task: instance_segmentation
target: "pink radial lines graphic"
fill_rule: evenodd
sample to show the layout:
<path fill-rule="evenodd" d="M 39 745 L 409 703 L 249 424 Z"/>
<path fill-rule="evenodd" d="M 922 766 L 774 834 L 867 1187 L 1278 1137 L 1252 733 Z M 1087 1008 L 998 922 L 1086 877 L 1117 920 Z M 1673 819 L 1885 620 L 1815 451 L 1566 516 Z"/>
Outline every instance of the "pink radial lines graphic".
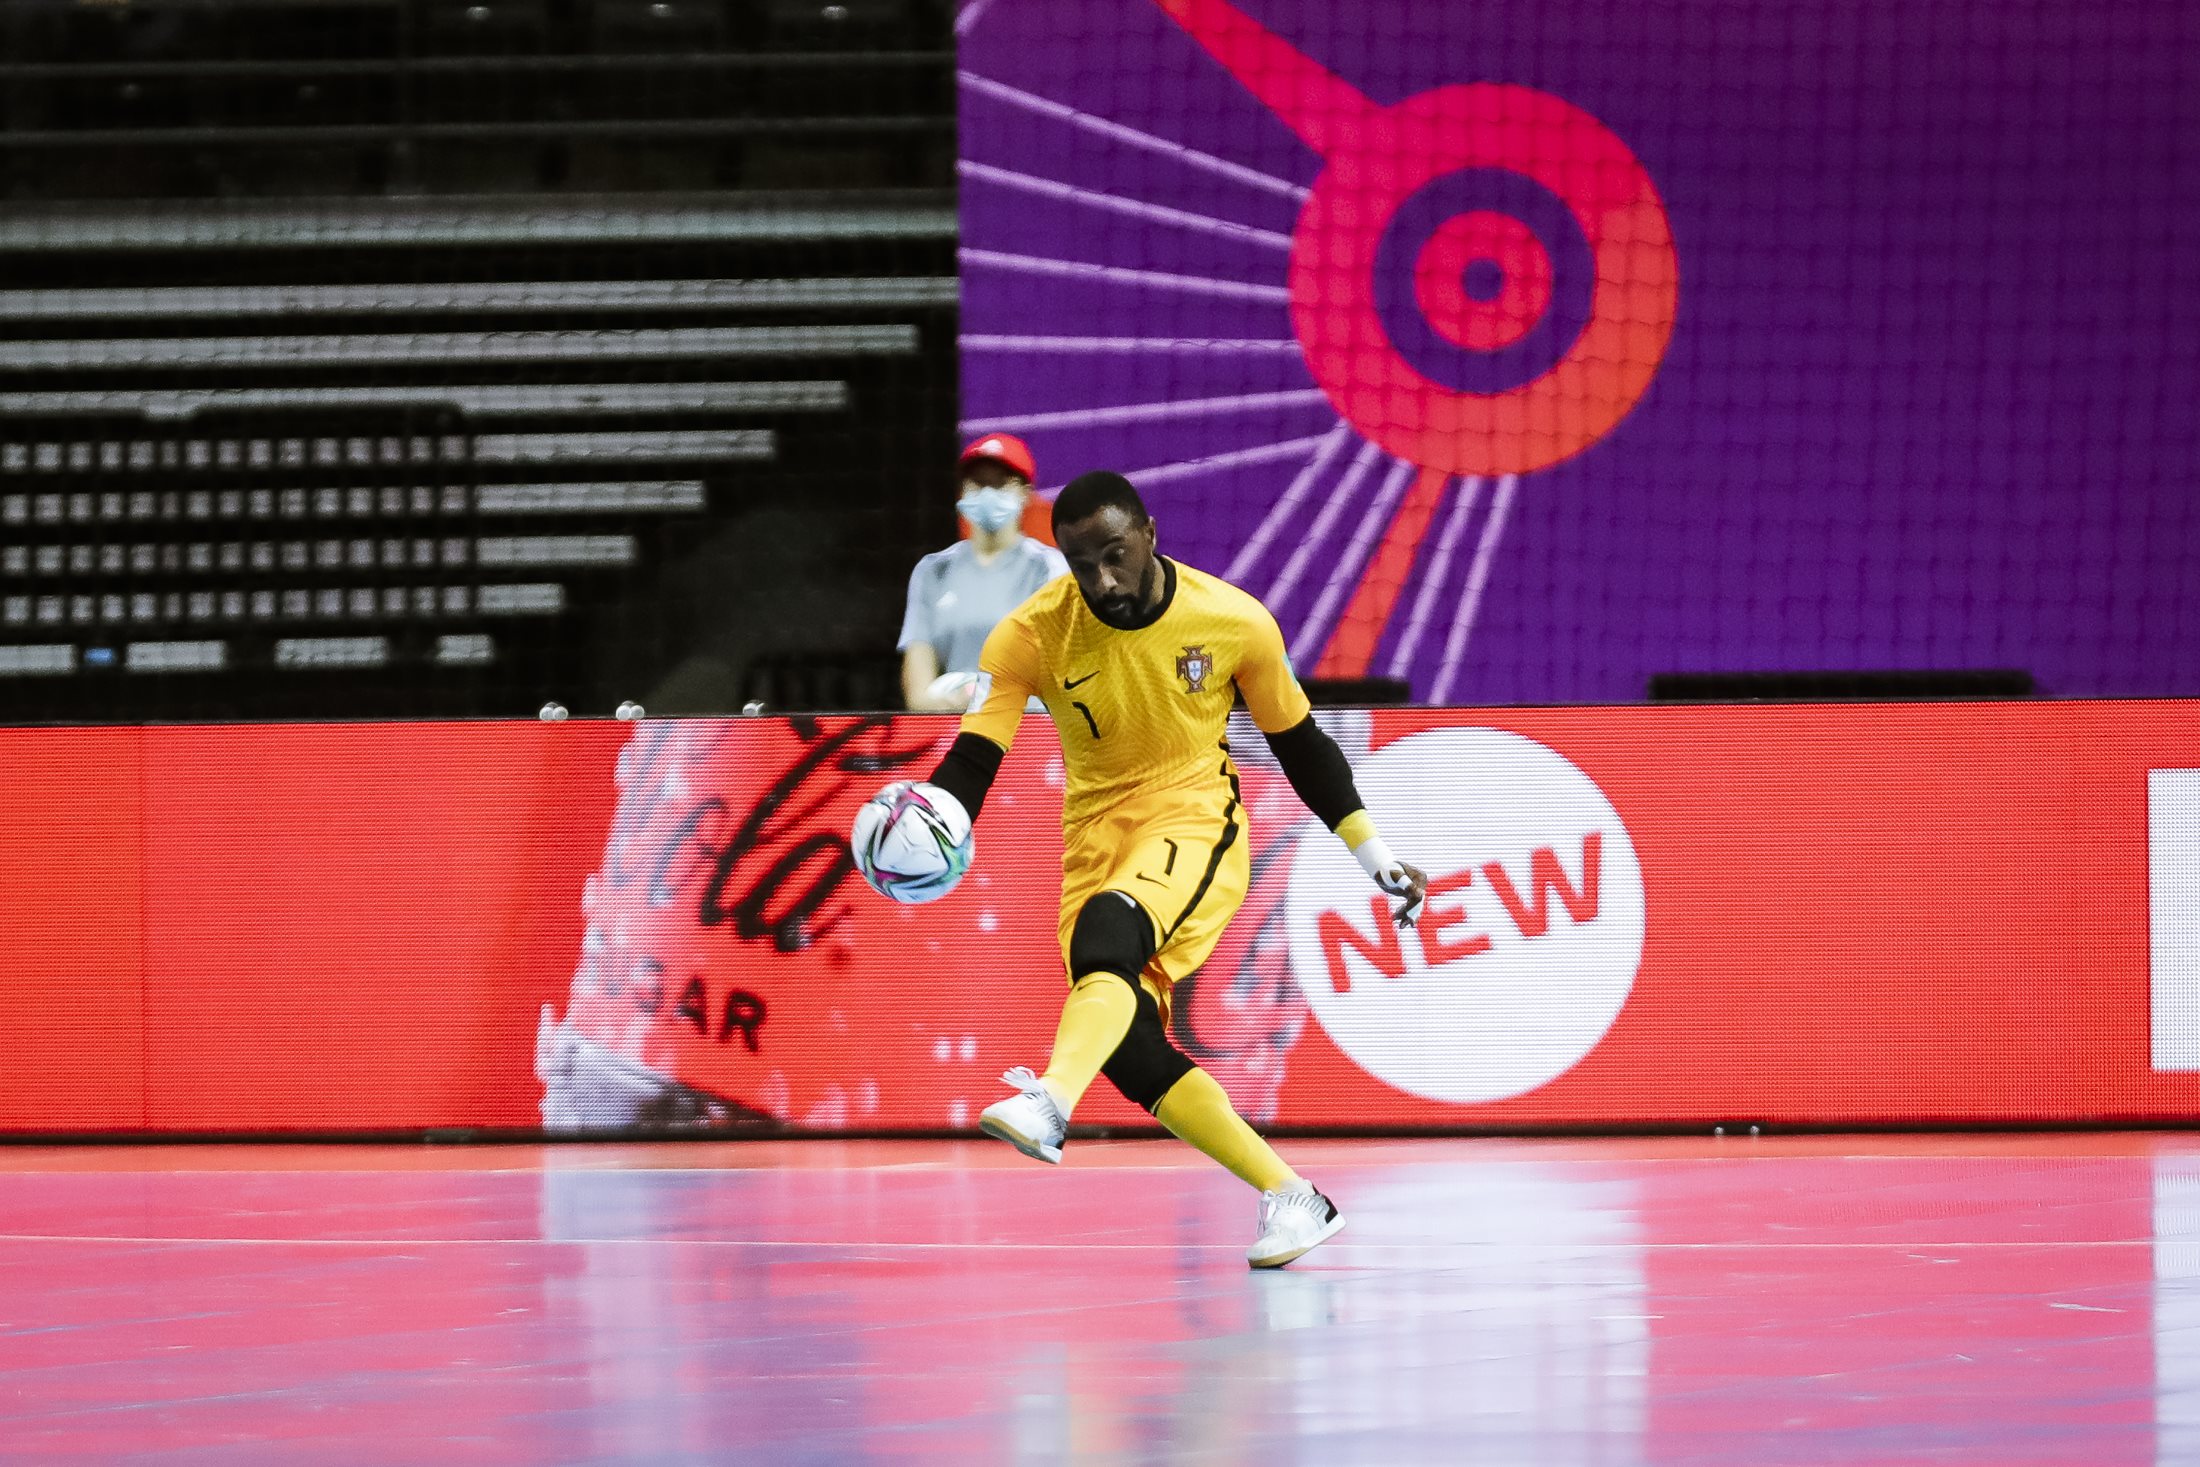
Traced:
<path fill-rule="evenodd" d="M 989 237 L 960 251 L 964 270 L 981 278 L 1099 288 L 1126 301 L 1107 334 L 973 332 L 962 344 L 975 360 L 1060 361 L 1120 361 L 1196 367 L 1140 401 L 1035 399 L 1018 372 L 988 369 L 1010 400 L 972 401 L 967 428 L 1059 432 L 1105 451 L 1108 432 L 1161 424 L 1219 434 L 1273 422 L 1284 436 L 1265 446 L 1225 435 L 1217 448 L 1129 472 L 1139 484 L 1201 481 L 1242 508 L 1224 516 L 1242 535 L 1225 571 L 1277 611 L 1299 665 L 1328 677 L 1407 676 L 1419 697 L 1443 702 L 1462 687 L 1465 653 L 1522 476 L 1561 462 L 1601 441 L 1640 401 L 1663 358 L 1678 307 L 1678 267 L 1664 210 L 1647 174 L 1622 142 L 1590 114 L 1544 92 L 1493 83 L 1444 86 L 1383 107 L 1225 0 L 1151 0 L 1321 161 L 1312 187 L 966 70 L 963 93 L 1011 111 L 1019 129 L 1054 127 L 1092 147 L 1113 147 L 1209 181 L 1166 205 L 1131 195 L 1138 168 L 1121 169 L 1095 190 L 1053 162 L 1013 168 L 965 157 L 963 185 L 1060 209 L 1093 225 L 1058 235 L 1105 242 L 1098 259 L 1066 259 Z M 1277 338 L 1167 336 L 1151 328 L 1167 299 L 1216 301 L 1246 314 L 1278 310 Z M 1132 261 L 1107 253 L 1142 230 L 1211 242 L 1203 254 L 1172 246 Z M 1545 215 L 1509 212 L 1520 197 L 1548 199 L 1579 232 L 1554 235 Z M 1254 481 L 1235 476 L 1265 464 L 1271 496 L 1249 521 Z M 1312 385 L 1259 376 L 1288 352 Z M 1280 205 L 1298 211 L 1287 232 L 1267 213 Z M 967 35 L 985 6 L 978 0 L 956 26 Z"/>

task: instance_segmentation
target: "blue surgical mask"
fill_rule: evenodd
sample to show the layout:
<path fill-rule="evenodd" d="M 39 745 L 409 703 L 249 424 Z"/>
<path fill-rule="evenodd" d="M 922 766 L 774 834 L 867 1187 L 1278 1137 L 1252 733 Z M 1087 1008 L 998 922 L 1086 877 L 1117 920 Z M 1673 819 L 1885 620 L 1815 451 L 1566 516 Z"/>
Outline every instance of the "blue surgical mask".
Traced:
<path fill-rule="evenodd" d="M 959 514 L 976 532 L 996 533 L 1016 523 L 1021 515 L 1021 494 L 1013 489 L 980 487 L 966 484 L 957 506 Z"/>

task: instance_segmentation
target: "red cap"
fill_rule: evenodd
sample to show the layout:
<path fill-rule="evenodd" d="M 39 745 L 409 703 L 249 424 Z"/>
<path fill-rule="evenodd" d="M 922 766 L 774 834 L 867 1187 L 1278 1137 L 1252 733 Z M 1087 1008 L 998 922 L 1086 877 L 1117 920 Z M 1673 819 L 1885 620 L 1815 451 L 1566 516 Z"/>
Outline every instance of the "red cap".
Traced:
<path fill-rule="evenodd" d="M 1021 439 L 1009 434 L 995 433 L 978 438 L 963 449 L 957 464 L 965 464 L 977 459 L 997 460 L 1017 472 L 1029 483 L 1036 483 L 1037 478 L 1034 458 L 1029 448 Z"/>

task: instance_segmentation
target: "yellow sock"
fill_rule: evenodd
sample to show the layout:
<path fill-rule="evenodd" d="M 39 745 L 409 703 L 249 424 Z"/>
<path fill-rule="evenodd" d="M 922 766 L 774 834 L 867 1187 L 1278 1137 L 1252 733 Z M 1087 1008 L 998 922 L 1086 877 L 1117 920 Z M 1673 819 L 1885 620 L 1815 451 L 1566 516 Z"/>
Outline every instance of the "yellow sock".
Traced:
<path fill-rule="evenodd" d="M 1260 1191 L 1270 1191 L 1298 1179 L 1295 1173 L 1233 1109 L 1223 1088 L 1204 1071 L 1195 1067 L 1168 1089 L 1155 1114 L 1167 1129 Z"/>
<path fill-rule="evenodd" d="M 1078 979 L 1064 1005 L 1050 1061 L 1042 1078 L 1067 1117 L 1127 1034 L 1137 1011 L 1136 997 L 1130 987 L 1114 974 L 1090 974 Z"/>

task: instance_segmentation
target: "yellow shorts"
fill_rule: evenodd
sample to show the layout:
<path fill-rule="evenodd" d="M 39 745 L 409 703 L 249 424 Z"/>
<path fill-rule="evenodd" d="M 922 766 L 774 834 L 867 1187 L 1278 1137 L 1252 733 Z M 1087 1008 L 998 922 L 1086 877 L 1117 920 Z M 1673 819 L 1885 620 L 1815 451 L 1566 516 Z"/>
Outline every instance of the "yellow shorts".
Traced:
<path fill-rule="evenodd" d="M 1078 830 L 1065 846 L 1058 934 L 1066 970 L 1072 929 L 1083 904 L 1104 890 L 1130 895 L 1152 919 L 1158 947 L 1142 975 L 1157 997 L 1166 1023 L 1172 985 L 1195 972 L 1211 953 L 1249 891 L 1250 860 L 1242 807 L 1234 800 L 1175 790 L 1126 800 Z"/>

